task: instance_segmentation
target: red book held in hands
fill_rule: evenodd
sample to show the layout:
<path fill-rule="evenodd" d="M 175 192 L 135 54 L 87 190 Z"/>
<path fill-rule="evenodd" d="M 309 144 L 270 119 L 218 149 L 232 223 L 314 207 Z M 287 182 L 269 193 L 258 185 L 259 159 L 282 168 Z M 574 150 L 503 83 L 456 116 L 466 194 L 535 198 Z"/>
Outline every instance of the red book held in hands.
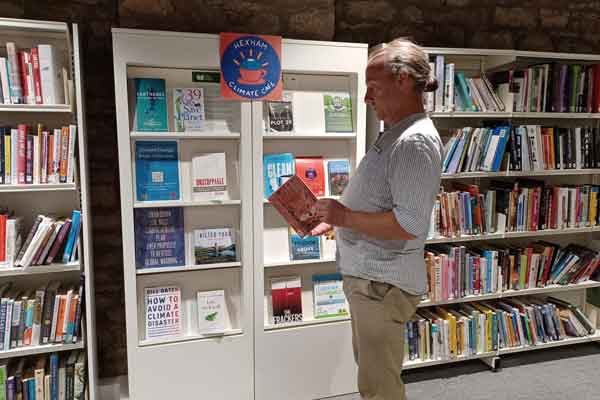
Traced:
<path fill-rule="evenodd" d="M 294 175 L 289 179 L 276 191 L 268 198 L 270 202 L 301 237 L 308 236 L 312 230 L 321 222 L 311 209 L 316 202 L 317 198 L 298 176 Z"/>

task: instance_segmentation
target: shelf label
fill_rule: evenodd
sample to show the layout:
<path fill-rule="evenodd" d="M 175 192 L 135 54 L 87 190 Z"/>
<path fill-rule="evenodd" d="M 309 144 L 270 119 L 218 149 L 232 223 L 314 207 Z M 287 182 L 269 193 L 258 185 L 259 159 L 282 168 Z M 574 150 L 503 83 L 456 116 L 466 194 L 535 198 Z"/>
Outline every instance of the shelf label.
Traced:
<path fill-rule="evenodd" d="M 274 101 L 281 100 L 282 94 L 281 63 L 281 36 L 251 35 L 232 33 L 220 33 L 220 62 L 222 79 L 220 85 L 222 98 L 233 100 L 270 100 Z"/>
<path fill-rule="evenodd" d="M 220 74 L 217 72 L 195 71 L 192 71 L 192 82 L 218 83 L 220 82 Z"/>

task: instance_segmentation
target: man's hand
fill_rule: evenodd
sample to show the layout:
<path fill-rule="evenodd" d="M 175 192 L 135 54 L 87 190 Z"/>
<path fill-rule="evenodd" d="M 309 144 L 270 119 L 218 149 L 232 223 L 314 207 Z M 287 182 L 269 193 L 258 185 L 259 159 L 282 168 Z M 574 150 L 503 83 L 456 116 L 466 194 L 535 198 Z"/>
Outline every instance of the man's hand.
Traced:
<path fill-rule="evenodd" d="M 346 225 L 349 215 L 351 211 L 337 200 L 329 199 L 319 199 L 313 207 L 315 214 L 319 217 L 321 221 L 331 226 L 337 226 L 342 227 Z"/>
<path fill-rule="evenodd" d="M 334 228 L 330 225 L 324 222 L 322 222 L 313 229 L 310 233 L 311 236 L 318 236 L 324 234 L 325 234 L 333 229 Z"/>

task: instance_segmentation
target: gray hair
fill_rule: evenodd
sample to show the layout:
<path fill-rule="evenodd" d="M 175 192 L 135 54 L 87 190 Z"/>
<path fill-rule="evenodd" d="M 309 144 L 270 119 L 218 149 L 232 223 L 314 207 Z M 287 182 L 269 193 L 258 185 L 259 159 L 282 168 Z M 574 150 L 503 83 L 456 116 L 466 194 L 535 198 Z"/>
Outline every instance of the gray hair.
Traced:
<path fill-rule="evenodd" d="M 369 54 L 369 63 L 375 58 L 382 55 L 384 56 L 384 66 L 394 77 L 398 77 L 401 73 L 405 73 L 412 77 L 415 83 L 415 90 L 422 92 L 436 91 L 438 84 L 436 79 L 432 74 L 427 55 L 421 47 L 409 40 L 404 38 L 398 38 L 386 43 L 382 43 L 372 48 Z"/>

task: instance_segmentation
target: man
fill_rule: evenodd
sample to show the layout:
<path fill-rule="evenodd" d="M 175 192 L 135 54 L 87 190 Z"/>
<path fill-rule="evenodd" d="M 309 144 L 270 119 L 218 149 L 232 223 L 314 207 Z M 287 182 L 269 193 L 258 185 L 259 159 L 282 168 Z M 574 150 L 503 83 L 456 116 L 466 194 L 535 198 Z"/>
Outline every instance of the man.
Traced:
<path fill-rule="evenodd" d="M 358 388 L 363 400 L 405 400 L 405 391 L 401 376 L 404 346 L 404 324 L 414 315 L 421 296 L 426 292 L 427 278 L 423 254 L 425 241 L 433 205 L 440 183 L 443 145 L 436 129 L 423 110 L 423 92 L 436 90 L 437 83 L 431 74 L 427 55 L 416 45 L 408 40 L 397 39 L 376 49 L 370 54 L 366 74 L 367 91 L 365 101 L 389 127 L 370 148 L 356 170 L 344 192 L 340 202 L 330 199 L 319 200 L 314 208 L 322 223 L 313 230 L 312 235 L 322 234 L 334 228 L 337 242 L 337 265 L 344 278 L 344 290 L 349 303 L 352 317 L 353 349 L 358 368 Z"/>

